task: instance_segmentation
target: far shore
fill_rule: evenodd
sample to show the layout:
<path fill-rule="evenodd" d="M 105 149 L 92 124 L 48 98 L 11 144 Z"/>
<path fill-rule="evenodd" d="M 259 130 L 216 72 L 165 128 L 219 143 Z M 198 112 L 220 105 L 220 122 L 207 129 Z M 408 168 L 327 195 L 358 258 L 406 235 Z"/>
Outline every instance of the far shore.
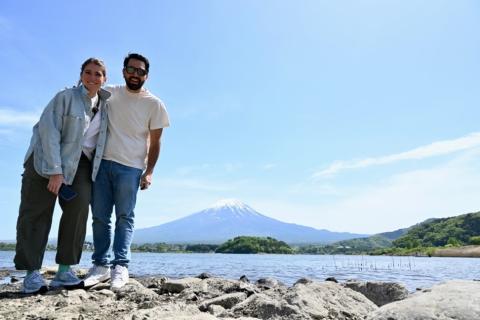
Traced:
<path fill-rule="evenodd" d="M 399 256 L 426 257 L 443 257 L 474 258 L 480 258 L 480 245 L 469 245 L 465 246 L 442 248 L 437 248 L 433 250 L 423 251 L 424 250 L 416 251 L 410 251 L 405 254 L 401 253 L 379 254 L 373 254 L 368 252 L 350 253 L 340 253 L 342 252 L 334 253 L 311 253 L 311 255 L 363 255 L 380 256 L 384 255 Z M 177 253 L 181 254 L 190 253 L 207 253 L 211 254 L 216 252 L 213 251 L 206 252 L 198 251 L 199 252 L 192 251 L 176 250 L 168 251 L 146 251 L 133 249 L 132 252 L 139 253 Z M 0 251 L 14 251 L 14 243 L 13 245 L 6 247 L 0 249 Z M 84 248 L 83 252 L 91 252 L 92 248 Z M 56 251 L 56 249 L 50 247 L 45 251 Z M 304 254 L 310 254 L 297 252 L 289 255 Z M 249 254 L 270 254 L 268 253 L 246 253 Z M 224 253 L 216 253 L 220 255 Z M 283 254 L 281 253 L 273 253 L 276 254 Z"/>
<path fill-rule="evenodd" d="M 433 252 L 432 256 L 439 257 L 472 257 L 476 258 L 480 257 L 480 246 L 476 245 L 470 245 L 468 246 L 456 247 L 437 249 Z"/>

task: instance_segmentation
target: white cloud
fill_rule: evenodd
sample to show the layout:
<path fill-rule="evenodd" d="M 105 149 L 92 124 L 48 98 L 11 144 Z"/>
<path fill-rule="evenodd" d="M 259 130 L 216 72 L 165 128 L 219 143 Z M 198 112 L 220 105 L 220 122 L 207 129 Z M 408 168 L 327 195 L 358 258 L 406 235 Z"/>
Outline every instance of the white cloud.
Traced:
<path fill-rule="evenodd" d="M 292 185 L 288 187 L 287 191 L 289 194 L 294 196 L 299 195 L 306 195 L 314 197 L 323 196 L 340 196 L 345 194 L 345 190 L 340 188 L 339 187 L 329 183 L 314 183 L 311 181 L 306 181 L 308 182 L 303 182 Z"/>
<path fill-rule="evenodd" d="M 292 187 L 263 185 L 260 183 L 246 180 L 234 181 L 214 180 L 205 178 L 191 179 L 158 176 L 151 190 L 139 194 L 138 209 L 138 225 L 144 227 L 167 222 L 204 209 L 212 202 L 222 198 L 235 197 L 251 206 L 261 213 L 280 220 L 329 230 L 371 234 L 407 227 L 432 217 L 447 217 L 480 210 L 478 199 L 480 187 L 480 147 L 455 154 L 455 158 L 429 169 L 413 170 L 390 176 L 367 185 L 346 186 L 314 183 L 297 185 Z M 179 199 L 188 199 L 188 201 L 179 201 Z"/>
<path fill-rule="evenodd" d="M 324 170 L 314 173 L 312 178 L 316 179 L 331 176 L 338 173 L 338 172 L 350 169 L 363 168 L 371 166 L 388 164 L 405 160 L 422 159 L 436 156 L 445 155 L 460 151 L 469 149 L 480 146 L 480 132 L 476 132 L 457 139 L 440 141 L 435 142 L 428 145 L 419 147 L 408 151 L 395 154 L 349 161 L 336 161 Z"/>
<path fill-rule="evenodd" d="M 40 113 L 28 112 L 20 112 L 5 108 L 0 108 L 0 125 L 3 126 L 30 127 L 36 123 L 40 117 Z"/>
<path fill-rule="evenodd" d="M 333 199 L 326 199 L 320 195 L 315 203 L 312 198 L 307 202 L 302 199 L 293 197 L 271 201 L 258 201 L 259 207 L 277 218 L 286 221 L 334 231 L 344 231 L 370 234 L 394 230 L 412 225 L 430 218 L 448 217 L 466 213 L 480 211 L 480 204 L 478 200 L 480 189 L 480 148 L 462 153 L 454 159 L 441 165 L 429 169 L 408 171 L 401 174 L 394 175 L 376 183 L 353 189 L 345 189 L 342 195 Z"/>
<path fill-rule="evenodd" d="M 265 170 L 270 170 L 275 168 L 276 166 L 277 168 L 277 164 L 275 163 L 268 163 L 264 165 L 261 167 Z"/>

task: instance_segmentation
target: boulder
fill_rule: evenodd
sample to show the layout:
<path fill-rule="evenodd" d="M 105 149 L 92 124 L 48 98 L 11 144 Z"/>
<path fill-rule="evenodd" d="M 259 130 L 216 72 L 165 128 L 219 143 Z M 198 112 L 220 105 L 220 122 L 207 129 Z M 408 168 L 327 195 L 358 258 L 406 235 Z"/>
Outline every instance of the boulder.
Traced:
<path fill-rule="evenodd" d="M 263 319 L 294 320 L 319 320 L 324 319 L 347 320 L 358 320 L 363 319 L 371 312 L 377 309 L 375 305 L 363 295 L 359 293 L 332 282 L 321 282 L 309 281 L 305 283 L 300 282 L 285 291 L 269 289 L 252 295 L 244 301 L 232 308 L 231 312 L 237 316 L 243 315 Z"/>
<path fill-rule="evenodd" d="M 137 281 L 133 279 L 129 279 L 129 282 L 123 287 L 116 291 L 117 300 L 127 300 L 136 303 L 136 304 L 149 302 L 150 303 L 158 300 L 159 295 L 152 290 L 145 287 Z"/>
<path fill-rule="evenodd" d="M 183 279 L 169 279 L 165 281 L 162 285 L 162 291 L 165 293 L 179 293 L 186 289 L 191 287 L 196 284 L 200 283 L 202 280 L 198 278 L 185 278 Z"/>
<path fill-rule="evenodd" d="M 248 295 L 255 293 L 260 291 L 255 285 L 237 280 L 233 280 L 217 278 L 207 278 L 207 279 L 194 283 L 180 293 L 180 296 L 186 299 L 194 301 L 202 301 L 215 298 L 222 295 L 231 293 L 244 292 Z M 197 298 L 192 299 L 195 295 Z"/>
<path fill-rule="evenodd" d="M 213 276 L 210 274 L 206 272 L 204 272 L 200 274 L 196 277 L 203 280 L 208 278 L 212 278 Z"/>
<path fill-rule="evenodd" d="M 318 282 L 314 281 L 306 284 L 299 283 L 289 289 L 284 298 L 290 305 L 298 307 L 304 317 L 301 319 L 329 319 L 344 320 L 363 319 L 371 312 L 377 309 L 377 306 L 363 295 L 334 282 Z"/>
<path fill-rule="evenodd" d="M 300 279 L 296 281 L 294 285 L 301 284 L 308 284 L 313 282 L 313 280 L 308 278 L 300 278 Z M 327 281 L 329 280 L 324 280 Z"/>
<path fill-rule="evenodd" d="M 303 319 L 299 317 L 301 312 L 296 306 L 290 306 L 287 302 L 282 299 L 276 299 L 264 293 L 259 293 L 252 295 L 248 298 L 234 307 L 231 311 L 232 315 L 241 316 L 241 315 L 263 319 L 285 319 L 298 320 Z"/>
<path fill-rule="evenodd" d="M 349 280 L 342 285 L 360 293 L 364 295 L 378 306 L 382 306 L 389 303 L 407 298 L 409 293 L 405 286 L 398 283 L 390 282 L 369 281 L 365 282 L 353 280 Z"/>
<path fill-rule="evenodd" d="M 138 320 L 142 319 L 169 320 L 217 320 L 218 318 L 208 313 L 203 313 L 193 306 L 191 306 L 180 304 L 172 304 L 168 305 L 158 306 L 151 309 L 143 310 L 135 310 L 130 312 L 125 316 L 121 319 L 132 319 Z"/>
<path fill-rule="evenodd" d="M 331 281 L 337 283 L 338 283 L 338 280 L 334 277 L 328 277 L 324 280 L 327 281 Z"/>
<path fill-rule="evenodd" d="M 198 307 L 202 311 L 206 311 L 210 305 L 218 305 L 224 308 L 225 309 L 229 309 L 247 298 L 247 294 L 243 292 L 238 292 L 234 293 L 231 293 L 219 296 L 215 298 L 206 300 Z"/>
<path fill-rule="evenodd" d="M 166 277 L 142 277 L 135 279 L 144 286 L 151 289 L 158 289 L 162 288 L 163 284 L 168 280 Z"/>
<path fill-rule="evenodd" d="M 261 288 L 264 289 L 269 289 L 280 286 L 285 286 L 284 284 L 276 279 L 272 278 L 261 278 L 256 281 L 256 285 Z"/>
<path fill-rule="evenodd" d="M 215 316 L 219 316 L 219 315 L 224 313 L 225 312 L 225 308 L 221 307 L 223 306 L 212 304 L 210 304 L 207 309 L 207 311 L 211 314 Z M 200 307 L 199 308 L 201 311 Z"/>
<path fill-rule="evenodd" d="M 416 292 L 404 300 L 391 303 L 383 306 L 371 314 L 367 320 L 467 320 L 480 319 L 480 282 L 461 280 L 453 280 L 442 284 L 436 285 L 430 289 Z"/>

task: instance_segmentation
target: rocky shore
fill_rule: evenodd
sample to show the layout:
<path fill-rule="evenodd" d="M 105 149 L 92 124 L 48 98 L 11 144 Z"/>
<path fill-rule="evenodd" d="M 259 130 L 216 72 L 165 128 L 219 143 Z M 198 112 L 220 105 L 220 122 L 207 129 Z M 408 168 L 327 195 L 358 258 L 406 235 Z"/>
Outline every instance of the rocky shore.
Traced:
<path fill-rule="evenodd" d="M 0 319 L 85 319 L 155 319 L 182 320 L 237 319 L 250 320 L 261 319 L 284 320 L 319 320 L 323 319 L 338 320 L 346 319 L 389 320 L 412 320 L 447 319 L 466 320 L 480 319 L 480 281 L 451 281 L 411 294 L 401 284 L 384 282 L 370 282 L 348 281 L 341 284 L 332 278 L 320 282 L 302 278 L 289 287 L 271 278 L 260 279 L 254 283 L 243 277 L 238 280 L 232 280 L 213 277 L 204 273 L 196 277 L 179 279 L 170 279 L 163 277 L 132 278 L 126 286 L 117 292 L 109 291 L 109 283 L 103 283 L 86 290 L 82 288 L 51 290 L 42 294 L 31 295 L 20 293 L 21 279 L 17 279 L 7 270 L 0 270 L 0 282 L 8 279 L 10 283 L 0 284 Z M 54 273 L 50 270 L 43 270 L 46 277 L 50 279 Z M 84 276 L 86 270 L 81 270 L 78 276 Z"/>

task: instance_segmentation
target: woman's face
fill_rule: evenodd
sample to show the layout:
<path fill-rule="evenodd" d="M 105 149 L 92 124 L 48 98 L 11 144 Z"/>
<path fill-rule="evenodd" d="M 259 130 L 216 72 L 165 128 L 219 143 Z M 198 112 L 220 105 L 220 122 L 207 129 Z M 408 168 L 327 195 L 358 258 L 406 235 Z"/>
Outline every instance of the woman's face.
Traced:
<path fill-rule="evenodd" d="M 104 83 L 105 83 L 106 79 L 104 75 L 104 68 L 93 63 L 88 63 L 84 69 L 81 74 L 81 82 L 87 89 L 90 93 L 97 92 Z"/>

